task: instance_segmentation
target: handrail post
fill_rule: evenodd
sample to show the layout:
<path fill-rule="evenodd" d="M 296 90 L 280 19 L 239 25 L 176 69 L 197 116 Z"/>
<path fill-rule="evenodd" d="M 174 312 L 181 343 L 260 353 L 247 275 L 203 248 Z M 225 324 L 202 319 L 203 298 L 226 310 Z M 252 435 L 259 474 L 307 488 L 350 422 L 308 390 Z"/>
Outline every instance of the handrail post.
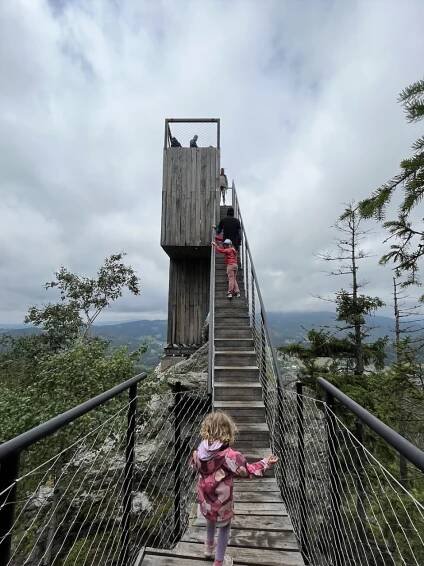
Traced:
<path fill-rule="evenodd" d="M 262 379 L 263 395 L 265 408 L 265 412 L 268 421 L 268 389 L 267 376 L 266 353 L 266 343 L 265 336 L 264 323 L 262 313 L 262 309 L 261 312 L 261 369 Z"/>
<path fill-rule="evenodd" d="M 208 339 L 209 343 L 208 352 L 208 378 L 207 391 L 213 405 L 213 391 L 214 369 L 214 335 L 215 331 L 214 327 L 215 323 L 215 275 L 216 253 L 214 248 L 211 244 L 210 278 L 209 312 L 209 318 Z M 215 241 L 215 228 L 212 228 L 211 235 L 211 241 Z"/>
<path fill-rule="evenodd" d="M 123 513 L 121 525 L 122 529 L 121 545 L 122 545 L 120 564 L 125 565 L 129 563 L 130 539 L 131 515 L 133 483 L 135 459 L 135 450 L 136 417 L 137 407 L 137 382 L 129 388 L 128 397 L 129 401 L 127 421 L 127 432 L 125 456 L 125 466 L 123 486 Z"/>
<path fill-rule="evenodd" d="M 277 431 L 276 438 L 276 448 L 277 452 L 279 469 L 280 469 L 281 479 L 280 491 L 283 499 L 287 501 L 286 463 L 284 457 L 284 444 L 285 440 L 284 429 L 284 391 L 280 379 L 277 380 L 277 398 L 276 419 L 275 417 Z"/>
<path fill-rule="evenodd" d="M 4 458 L 0 464 L 0 566 L 6 566 L 9 562 L 11 550 L 12 536 L 12 530 L 14 521 L 17 487 L 16 481 L 18 476 L 19 470 L 20 452 L 13 452 Z"/>
<path fill-rule="evenodd" d="M 339 548 L 341 548 L 341 536 L 340 523 L 341 519 L 340 512 L 340 499 L 338 483 L 337 456 L 337 440 L 336 425 L 334 411 L 334 396 L 328 391 L 326 391 L 326 423 L 328 447 L 328 462 L 329 484 L 331 508 L 331 525 L 329 530 L 333 535 L 332 547 L 327 550 L 329 555 L 333 554 L 335 566 L 341 566 Z"/>
<path fill-rule="evenodd" d="M 255 283 L 253 271 L 251 271 L 251 291 L 252 311 L 252 319 L 251 317 L 252 328 L 255 329 L 256 325 L 255 301 Z"/>
<path fill-rule="evenodd" d="M 174 389 L 175 393 L 173 412 L 174 412 L 174 456 L 173 460 L 174 482 L 174 542 L 177 542 L 181 536 L 181 469 L 182 459 L 181 426 L 182 396 L 181 384 L 177 382 Z"/>
<path fill-rule="evenodd" d="M 359 418 L 357 418 L 355 424 L 355 436 L 358 442 L 358 446 L 356 451 L 355 476 L 356 500 L 357 530 L 360 535 L 365 538 L 366 534 L 364 527 L 367 523 L 365 514 L 364 501 L 365 496 L 364 487 L 364 473 L 361 459 L 363 440 L 363 424 Z"/>
<path fill-rule="evenodd" d="M 304 430 L 304 411 L 303 390 L 303 386 L 301 381 L 296 382 L 297 418 L 297 434 L 298 456 L 299 499 L 299 536 L 301 545 L 301 549 L 305 564 L 309 564 L 307 557 L 307 535 L 308 531 L 307 526 L 306 501 L 306 486 L 305 463 Z"/>

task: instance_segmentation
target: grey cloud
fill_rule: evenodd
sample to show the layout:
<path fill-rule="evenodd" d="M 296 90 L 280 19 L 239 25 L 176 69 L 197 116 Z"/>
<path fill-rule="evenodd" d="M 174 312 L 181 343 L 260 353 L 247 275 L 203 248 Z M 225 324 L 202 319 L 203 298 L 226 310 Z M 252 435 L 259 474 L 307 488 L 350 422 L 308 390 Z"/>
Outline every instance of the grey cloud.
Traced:
<path fill-rule="evenodd" d="M 309 3 L 270 1 L 155 2 L 128 0 L 123 2 L 51 1 L 0 4 L 0 234 L 1 238 L 0 271 L 1 285 L 0 322 L 20 322 L 28 306 L 49 299 L 41 286 L 61 264 L 90 275 L 112 251 L 124 250 L 142 278 L 143 294 L 137 298 L 126 296 L 105 315 L 105 319 L 165 316 L 169 261 L 159 246 L 163 121 L 166 116 L 219 116 L 222 120 L 222 163 L 237 187 L 268 309 L 324 308 L 310 295 L 323 294 L 338 284 L 325 277 L 314 254 L 330 245 L 334 235 L 330 228 L 345 202 L 363 197 L 394 173 L 418 131 L 406 123 L 396 100 L 399 90 L 422 75 L 424 5 L 418 0 L 408 2 L 408 10 L 398 2 L 340 2 L 325 0 Z M 390 293 L 390 269 L 379 267 L 375 261 L 364 268 L 364 275 L 382 295 Z M 372 241 L 379 242 L 383 235 L 378 231 Z"/>

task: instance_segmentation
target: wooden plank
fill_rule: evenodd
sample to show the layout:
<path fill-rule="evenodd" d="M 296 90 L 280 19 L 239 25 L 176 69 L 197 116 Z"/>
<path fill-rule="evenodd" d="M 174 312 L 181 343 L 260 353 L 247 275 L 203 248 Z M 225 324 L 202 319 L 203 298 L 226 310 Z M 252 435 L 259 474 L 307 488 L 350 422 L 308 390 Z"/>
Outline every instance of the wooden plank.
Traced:
<path fill-rule="evenodd" d="M 191 217 L 192 203 L 192 189 L 193 167 L 193 149 L 187 153 L 187 184 L 185 188 L 186 202 L 185 207 L 185 224 L 184 243 L 185 247 L 189 245 L 191 236 L 192 221 Z"/>
<path fill-rule="evenodd" d="M 179 212 L 180 228 L 179 239 L 180 245 L 185 246 L 186 217 L 187 195 L 187 180 L 188 176 L 189 164 L 188 162 L 189 152 L 183 152 L 181 166 L 181 174 L 180 197 L 180 208 Z"/>
<path fill-rule="evenodd" d="M 196 164 L 195 173 L 194 194 L 195 202 L 193 223 L 194 225 L 194 245 L 199 245 L 200 241 L 200 225 L 199 221 L 200 215 L 200 192 L 201 170 L 201 150 L 196 148 Z"/>
<path fill-rule="evenodd" d="M 267 492 L 272 492 L 281 493 L 277 486 L 276 482 L 272 483 L 261 483 L 253 484 L 249 481 L 245 481 L 241 486 L 238 482 L 234 487 L 234 492 L 237 498 L 239 493 L 249 492 L 253 491 L 258 493 Z"/>
<path fill-rule="evenodd" d="M 264 491 L 260 492 L 254 491 L 239 491 L 236 496 L 236 501 L 241 503 L 241 502 L 264 503 L 283 503 L 280 492 L 270 491 Z"/>
<path fill-rule="evenodd" d="M 227 547 L 227 554 L 233 557 L 235 564 L 247 564 L 257 566 L 303 566 L 304 564 L 301 554 L 295 551 L 287 551 L 264 549 L 255 549 L 235 547 Z M 175 550 L 175 555 L 184 556 L 188 558 L 202 556 L 204 549 L 203 543 L 199 543 L 179 542 Z"/>
<path fill-rule="evenodd" d="M 167 151 L 167 174 L 166 197 L 166 208 L 165 231 L 165 244 L 172 243 L 170 237 L 171 230 L 171 226 L 168 217 L 170 213 L 171 207 L 171 194 L 172 172 L 172 152 Z"/>
<path fill-rule="evenodd" d="M 166 215 L 166 198 L 167 176 L 167 153 L 165 149 L 163 152 L 163 165 L 162 188 L 162 198 L 161 221 L 161 246 L 166 242 L 165 233 L 166 227 L 165 223 Z"/>
<path fill-rule="evenodd" d="M 275 485 L 277 485 L 277 480 L 274 478 L 254 478 L 250 479 L 242 478 L 234 478 L 234 483 L 236 484 L 257 485 L 263 484 L 266 483 L 271 483 Z"/>
<path fill-rule="evenodd" d="M 250 515 L 239 517 L 235 516 L 232 521 L 232 528 L 252 530 L 258 528 L 262 530 L 279 531 L 293 531 L 293 526 L 289 516 L 260 516 Z M 202 527 L 206 527 L 206 519 L 197 517 L 193 521 L 193 526 Z"/>
<path fill-rule="evenodd" d="M 285 516 L 287 515 L 287 511 L 284 504 L 278 503 L 255 503 L 235 502 L 234 509 L 236 515 L 272 515 Z"/>
<path fill-rule="evenodd" d="M 170 556 L 165 556 L 148 554 L 143 558 L 142 566 L 205 566 L 205 561 L 200 559 L 199 560 L 195 559 L 181 558 Z"/>
<path fill-rule="evenodd" d="M 269 548 L 285 550 L 298 550 L 298 544 L 294 533 L 289 531 L 283 531 L 275 532 L 256 529 L 252 530 L 245 529 L 241 530 L 232 528 L 231 532 L 229 545 L 232 546 L 254 548 Z M 204 542 L 205 532 L 205 528 L 192 526 L 188 530 L 182 537 L 182 542 Z"/>

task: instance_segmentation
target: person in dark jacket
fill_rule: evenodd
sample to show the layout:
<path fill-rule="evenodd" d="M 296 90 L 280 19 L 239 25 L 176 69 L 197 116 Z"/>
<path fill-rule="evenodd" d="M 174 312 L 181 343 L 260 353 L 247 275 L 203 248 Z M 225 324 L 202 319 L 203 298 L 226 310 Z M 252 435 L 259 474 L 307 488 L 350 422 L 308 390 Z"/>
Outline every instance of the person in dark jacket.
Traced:
<path fill-rule="evenodd" d="M 176 137 L 171 137 L 171 147 L 182 147 L 180 143 L 177 139 Z"/>
<path fill-rule="evenodd" d="M 234 207 L 229 207 L 227 211 L 227 216 L 222 219 L 219 224 L 217 230 L 218 235 L 223 231 L 223 238 L 231 240 L 237 251 L 241 243 L 241 228 L 240 221 L 234 217 Z"/>

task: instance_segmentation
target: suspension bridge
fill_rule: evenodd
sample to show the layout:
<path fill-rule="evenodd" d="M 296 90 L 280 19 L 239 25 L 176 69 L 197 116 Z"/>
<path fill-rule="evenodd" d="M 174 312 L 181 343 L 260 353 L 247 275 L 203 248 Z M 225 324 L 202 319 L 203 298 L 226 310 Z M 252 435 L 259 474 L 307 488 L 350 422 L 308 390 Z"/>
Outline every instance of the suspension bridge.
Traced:
<path fill-rule="evenodd" d="M 235 418 L 239 429 L 236 446 L 252 462 L 273 451 L 279 458 L 278 464 L 263 479 L 235 480 L 235 512 L 228 551 L 236 565 L 311 566 L 424 565 L 424 505 L 418 496 L 424 492 L 424 453 L 324 379 L 318 379 L 319 392 L 286 380 L 271 341 L 269 325 L 236 189 L 232 186 L 231 203 L 241 226 L 239 282 L 241 296 L 230 301 L 226 297 L 226 273 L 222 258 L 211 249 L 215 223 L 227 213 L 227 207 L 221 206 L 218 182 L 220 166 L 220 121 L 216 120 L 169 120 L 165 122 L 161 244 L 170 259 L 168 339 L 163 366 L 172 366 L 201 350 L 203 325 L 208 319 L 207 376 L 203 386 L 189 388 L 177 382 L 171 387 L 159 386 L 143 373 L 0 445 L 0 566 L 36 565 L 199 566 L 208 563 L 203 557 L 205 523 L 197 514 L 194 494 L 196 477 L 187 462 L 198 443 L 200 421 L 212 408 L 225 411 Z M 179 147 L 172 142 L 181 127 L 196 128 L 206 124 L 215 133 L 206 147 Z M 400 481 L 397 467 L 391 464 L 401 457 L 408 462 L 408 482 Z"/>

